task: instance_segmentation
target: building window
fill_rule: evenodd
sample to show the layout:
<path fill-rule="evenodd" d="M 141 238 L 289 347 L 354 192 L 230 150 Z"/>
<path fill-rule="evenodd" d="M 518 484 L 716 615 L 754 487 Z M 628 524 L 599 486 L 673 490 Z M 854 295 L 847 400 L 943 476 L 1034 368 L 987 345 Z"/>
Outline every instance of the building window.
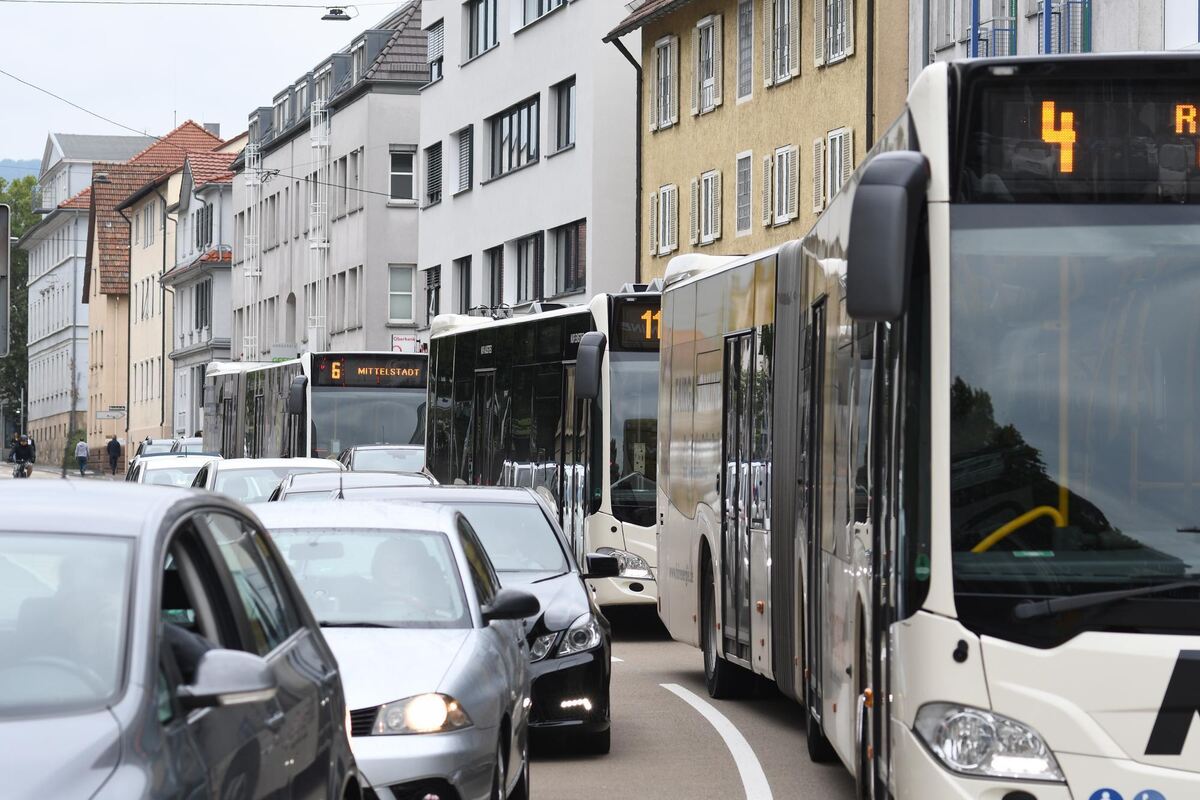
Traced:
<path fill-rule="evenodd" d="M 693 31 L 693 51 L 692 114 L 701 114 L 711 111 L 721 103 L 721 71 L 722 49 L 721 18 L 718 14 L 702 18 Z"/>
<path fill-rule="evenodd" d="M 542 233 L 536 233 L 517 240 L 516 245 L 517 269 L 517 302 L 528 302 L 542 299 Z"/>
<path fill-rule="evenodd" d="M 830 201 L 848 180 L 853 170 L 853 146 L 851 129 L 843 128 L 829 132 L 827 139 L 827 148 L 826 199 Z"/>
<path fill-rule="evenodd" d="M 365 47 L 364 43 L 360 43 L 354 47 L 351 54 L 352 64 L 352 81 L 356 82 L 363 77 L 365 70 Z"/>
<path fill-rule="evenodd" d="M 576 80 L 574 76 L 552 87 L 555 104 L 556 136 L 555 144 L 556 150 L 560 151 L 574 145 L 576 141 Z"/>
<path fill-rule="evenodd" d="M 491 142 L 491 164 L 490 177 L 495 178 L 536 161 L 539 157 L 540 100 L 537 95 L 489 119 Z"/>
<path fill-rule="evenodd" d="M 751 222 L 752 153 L 746 152 L 738 155 L 736 163 L 736 234 L 742 235 L 750 232 Z"/>
<path fill-rule="evenodd" d="M 440 265 L 431 268 L 425 271 L 426 287 L 426 303 L 427 319 L 430 323 L 440 312 L 440 291 L 441 287 L 440 272 Z"/>
<path fill-rule="evenodd" d="M 845 59 L 849 53 L 848 36 L 850 28 L 850 21 L 847 14 L 852 12 L 848 0 L 817 0 L 824 3 L 825 9 L 824 21 L 825 25 L 824 35 L 826 42 L 826 63 Z"/>
<path fill-rule="evenodd" d="M 429 206 L 441 202 L 443 185 L 442 178 L 442 144 L 439 142 L 425 149 L 425 205 Z"/>
<path fill-rule="evenodd" d="M 208 204 L 202 204 L 195 214 L 193 223 L 194 227 L 194 246 L 196 251 L 204 252 L 212 244 L 212 206 Z"/>
<path fill-rule="evenodd" d="M 562 294 L 583 291 L 586 287 L 586 220 L 581 220 L 552 230 L 555 250 L 555 270 L 557 293 Z"/>
<path fill-rule="evenodd" d="M 566 0 L 524 0 L 524 24 L 528 24 L 532 22 L 564 4 Z"/>
<path fill-rule="evenodd" d="M 740 0 L 738 7 L 738 31 L 737 98 L 742 99 L 752 96 L 753 60 L 753 0 Z"/>
<path fill-rule="evenodd" d="M 650 195 L 649 232 L 650 250 L 653 255 L 666 255 L 678 249 L 678 187 L 674 185 L 664 185 Z"/>
<path fill-rule="evenodd" d="M 473 126 L 468 126 L 457 133 L 458 152 L 458 171 L 457 192 L 467 191 L 472 188 L 473 174 Z"/>
<path fill-rule="evenodd" d="M 454 261 L 456 289 L 455 290 L 457 299 L 455 313 L 467 314 L 471 307 L 471 298 L 472 284 L 471 280 L 472 264 L 472 256 L 466 256 Z"/>
<path fill-rule="evenodd" d="M 415 153 L 392 151 L 390 155 L 390 199 L 394 201 L 411 201 L 415 200 L 414 191 L 415 180 L 414 169 Z"/>
<path fill-rule="evenodd" d="M 195 285 L 193 290 L 195 330 L 203 330 L 211 327 L 212 292 L 212 281 L 204 281 Z"/>
<path fill-rule="evenodd" d="M 497 27 L 497 0 L 467 0 L 465 11 L 468 19 L 467 30 L 467 51 L 468 59 L 476 57 L 496 46 L 498 42 Z"/>
<path fill-rule="evenodd" d="M 764 0 L 764 82 L 767 86 L 786 81 L 799 74 L 799 0 Z M 816 0 L 818 7 L 825 0 Z"/>
<path fill-rule="evenodd" d="M 434 82 L 441 79 L 443 75 L 444 41 L 444 23 L 440 19 L 427 29 L 427 56 L 429 72 L 429 81 Z"/>
<path fill-rule="evenodd" d="M 501 245 L 485 251 L 485 257 L 488 274 L 488 305 L 493 308 L 503 305 L 504 290 L 504 247 Z"/>
<path fill-rule="evenodd" d="M 765 223 L 777 225 L 785 224 L 798 216 L 798 149 L 792 146 L 786 146 L 775 149 L 773 163 L 764 162 L 764 182 L 771 182 L 771 210 L 770 219 Z"/>
<path fill-rule="evenodd" d="M 389 265 L 389 322 L 398 323 L 413 323 L 413 284 L 415 267 L 408 265 Z"/>
<path fill-rule="evenodd" d="M 651 130 L 670 127 L 678 122 L 678 105 L 677 72 L 679 44 L 676 36 L 668 36 L 656 42 L 654 61 L 655 69 L 650 91 L 651 111 Z"/>
<path fill-rule="evenodd" d="M 709 244 L 721 237 L 721 175 L 719 171 L 707 171 L 698 180 L 692 179 L 691 191 L 690 244 Z"/>

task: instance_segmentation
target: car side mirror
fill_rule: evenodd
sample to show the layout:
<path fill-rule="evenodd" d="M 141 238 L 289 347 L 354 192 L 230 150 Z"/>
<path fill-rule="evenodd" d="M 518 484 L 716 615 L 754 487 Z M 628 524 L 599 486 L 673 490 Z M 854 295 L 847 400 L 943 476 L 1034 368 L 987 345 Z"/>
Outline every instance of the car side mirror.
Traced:
<path fill-rule="evenodd" d="M 583 578 L 590 579 L 609 578 L 618 577 L 620 572 L 620 565 L 617 558 L 596 553 L 590 553 L 585 556 L 587 570 Z"/>
<path fill-rule="evenodd" d="M 606 346 L 606 336 L 598 331 L 591 331 L 584 334 L 578 346 L 575 374 L 575 394 L 578 399 L 593 401 L 600 397 L 601 368 Z"/>
<path fill-rule="evenodd" d="M 540 604 L 537 598 L 531 594 L 513 589 L 501 589 L 497 593 L 492 602 L 482 608 L 483 622 L 487 624 L 499 620 L 519 620 L 535 616 L 540 612 Z"/>
<path fill-rule="evenodd" d="M 205 652 L 197 665 L 193 682 L 180 687 L 177 692 L 181 704 L 187 709 L 238 705 L 268 701 L 276 695 L 278 686 L 274 673 L 268 663 L 260 656 L 245 652 L 226 649 L 214 649 Z"/>
<path fill-rule="evenodd" d="M 304 413 L 305 409 L 306 392 L 308 384 L 308 378 L 303 375 L 293 377 L 288 390 L 286 412 L 293 415 L 299 415 Z"/>
<path fill-rule="evenodd" d="M 921 213 L 925 204 L 929 170 L 925 157 L 916 151 L 899 151 L 878 154 L 866 165 L 854 191 L 847 251 L 846 306 L 851 319 L 861 322 L 889 322 L 901 318 L 907 309 L 910 278 Z"/>

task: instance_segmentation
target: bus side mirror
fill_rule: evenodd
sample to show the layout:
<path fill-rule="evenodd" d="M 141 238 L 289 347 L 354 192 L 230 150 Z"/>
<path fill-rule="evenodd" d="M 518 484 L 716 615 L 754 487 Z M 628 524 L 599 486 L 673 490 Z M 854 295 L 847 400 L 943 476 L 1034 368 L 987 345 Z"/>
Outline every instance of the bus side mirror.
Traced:
<path fill-rule="evenodd" d="M 854 192 L 847 255 L 846 300 L 849 316 L 859 322 L 887 322 L 901 318 L 907 309 L 909 285 L 921 211 L 925 203 L 929 169 L 925 156 L 911 151 L 881 153 L 867 164 Z"/>
<path fill-rule="evenodd" d="M 578 348 L 575 375 L 575 394 L 578 399 L 593 401 L 600 396 L 601 366 L 606 347 L 606 338 L 604 334 L 596 331 L 591 331 L 583 335 Z"/>
<path fill-rule="evenodd" d="M 308 377 L 301 375 L 294 376 L 289 386 L 287 401 L 287 413 L 294 415 L 299 415 L 305 413 L 305 407 L 306 391 L 308 384 Z"/>

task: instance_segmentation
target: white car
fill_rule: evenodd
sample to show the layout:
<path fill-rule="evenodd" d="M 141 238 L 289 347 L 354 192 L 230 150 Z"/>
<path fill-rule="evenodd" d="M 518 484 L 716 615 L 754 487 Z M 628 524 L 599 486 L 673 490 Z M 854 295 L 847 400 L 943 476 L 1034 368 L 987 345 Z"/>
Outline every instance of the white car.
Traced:
<path fill-rule="evenodd" d="M 211 462 L 220 460 L 220 456 L 210 455 L 193 455 L 181 454 L 160 454 L 139 459 L 126 476 L 126 481 L 146 484 L 185 487 L 190 487 L 199 471 Z"/>
<path fill-rule="evenodd" d="M 244 503 L 256 503 L 266 501 L 279 484 L 291 474 L 330 471 L 345 471 L 345 467 L 338 461 L 318 458 L 293 458 L 255 459 L 239 458 L 214 461 L 199 470 L 191 486 L 222 493 Z"/>

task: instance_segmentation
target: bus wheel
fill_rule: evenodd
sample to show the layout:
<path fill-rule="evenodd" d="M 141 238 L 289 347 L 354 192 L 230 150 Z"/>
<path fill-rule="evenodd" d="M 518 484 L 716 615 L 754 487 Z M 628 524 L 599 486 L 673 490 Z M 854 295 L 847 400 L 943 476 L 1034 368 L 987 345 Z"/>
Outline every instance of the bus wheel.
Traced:
<path fill-rule="evenodd" d="M 832 763 L 837 759 L 837 755 L 822 730 L 820 725 L 811 708 L 805 708 L 807 749 L 811 760 L 815 763 Z"/>
<path fill-rule="evenodd" d="M 715 580 L 710 562 L 706 561 L 703 569 L 702 580 L 702 593 L 701 646 L 703 651 L 706 686 L 711 697 L 718 699 L 732 698 L 740 694 L 745 683 L 743 671 L 738 667 L 722 658 L 718 651 L 719 638 L 716 633 L 715 592 Z"/>

